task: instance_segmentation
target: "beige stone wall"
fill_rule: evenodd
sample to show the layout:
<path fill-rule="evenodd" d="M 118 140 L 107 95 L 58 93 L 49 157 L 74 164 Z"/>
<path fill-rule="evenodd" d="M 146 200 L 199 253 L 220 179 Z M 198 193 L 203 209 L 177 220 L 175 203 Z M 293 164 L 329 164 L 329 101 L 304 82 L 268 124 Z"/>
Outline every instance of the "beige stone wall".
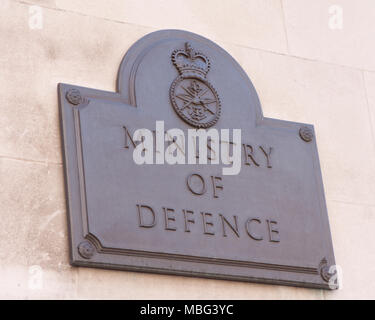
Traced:
<path fill-rule="evenodd" d="M 375 245 L 371 237 L 375 226 L 375 21 L 375 2 L 371 0 L 208 0 L 4 0 L 0 0 L 0 204 L 1 211 L 0 243 L 0 298 L 129 298 L 163 298 L 310 299 L 375 298 Z M 68 260 L 68 241 L 57 98 L 57 83 L 62 82 L 106 90 L 114 91 L 117 71 L 120 61 L 131 44 L 146 33 L 165 28 L 184 29 L 198 33 L 217 42 L 234 56 L 251 78 L 259 94 L 265 116 L 300 122 L 314 123 L 316 131 L 336 258 L 343 271 L 343 289 L 332 292 L 318 290 L 256 284 L 70 267 Z M 339 5 L 343 10 L 343 29 L 332 29 L 332 19 L 331 5 Z M 35 28 L 34 13 L 32 5 L 40 6 L 43 18 L 42 29 Z M 43 281 L 37 281 L 40 273 Z"/>

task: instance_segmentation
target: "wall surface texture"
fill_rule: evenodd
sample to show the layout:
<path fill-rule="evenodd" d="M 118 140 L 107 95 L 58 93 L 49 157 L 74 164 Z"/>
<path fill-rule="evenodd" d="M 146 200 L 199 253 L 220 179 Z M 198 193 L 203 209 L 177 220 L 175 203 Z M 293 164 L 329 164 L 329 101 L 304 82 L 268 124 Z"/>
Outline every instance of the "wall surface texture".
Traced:
<path fill-rule="evenodd" d="M 80 299 L 94 298 L 145 299 L 173 298 L 182 299 L 318 299 L 375 298 L 375 243 L 371 240 L 375 224 L 375 0 L 206 0 L 106 0 L 0 0 L 0 213 L 0 298 L 31 299 L 35 298 Z M 56 84 L 60 82 L 115 92 L 116 75 L 121 59 L 132 44 L 145 34 L 164 28 L 183 29 L 197 33 L 218 43 L 236 59 L 249 75 L 258 93 L 266 117 L 315 124 L 336 260 L 343 270 L 343 289 L 329 291 L 226 281 L 71 267 L 68 261 L 68 243 L 64 185 Z"/>

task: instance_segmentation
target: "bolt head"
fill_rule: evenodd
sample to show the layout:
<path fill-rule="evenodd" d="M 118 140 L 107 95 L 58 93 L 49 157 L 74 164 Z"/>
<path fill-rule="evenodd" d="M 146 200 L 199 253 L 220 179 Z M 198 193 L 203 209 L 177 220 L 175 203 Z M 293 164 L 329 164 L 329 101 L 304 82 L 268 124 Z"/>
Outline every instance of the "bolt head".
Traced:
<path fill-rule="evenodd" d="M 86 259 L 91 259 L 95 252 L 95 248 L 90 241 L 82 241 L 78 246 L 78 251 L 81 256 Z"/>
<path fill-rule="evenodd" d="M 306 141 L 304 142 L 308 142 L 312 141 L 314 135 L 312 129 L 310 127 L 304 126 L 300 128 L 299 133 L 300 136 L 302 140 Z"/>
<path fill-rule="evenodd" d="M 82 104 L 83 99 L 79 90 L 75 89 L 69 89 L 66 93 L 66 98 L 68 101 L 70 103 L 74 105 L 79 105 L 81 102 Z"/>
<path fill-rule="evenodd" d="M 327 265 L 326 265 L 322 267 L 320 272 L 323 279 L 324 280 L 327 282 L 329 282 L 332 277 L 335 273 L 331 273 L 330 271 L 330 267 Z"/>

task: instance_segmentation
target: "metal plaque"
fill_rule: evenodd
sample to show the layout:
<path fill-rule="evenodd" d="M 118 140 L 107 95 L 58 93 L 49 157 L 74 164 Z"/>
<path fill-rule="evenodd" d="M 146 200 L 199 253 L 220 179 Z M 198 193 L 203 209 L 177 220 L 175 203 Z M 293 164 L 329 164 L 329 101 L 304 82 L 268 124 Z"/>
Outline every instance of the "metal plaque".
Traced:
<path fill-rule="evenodd" d="M 272 119 L 263 117 L 257 94 L 250 80 L 240 66 L 227 52 L 211 41 L 192 33 L 174 30 L 164 30 L 149 34 L 138 41 L 128 50 L 119 69 L 116 92 L 108 92 L 65 84 L 58 85 L 63 143 L 65 175 L 72 265 L 257 282 L 319 288 L 332 289 L 335 263 L 314 130 L 312 125 Z M 215 137 L 202 146 L 198 141 L 193 147 L 183 139 L 183 134 L 214 131 L 219 134 L 220 150 L 212 147 Z M 165 159 L 180 152 L 188 158 L 188 144 L 195 153 L 185 164 L 179 163 L 172 164 Z M 235 165 L 235 151 L 240 153 L 240 171 L 225 175 L 224 169 Z M 225 148 L 233 157 L 231 161 L 214 162 Z M 140 157 L 152 151 L 151 159 L 140 165 L 135 159 L 136 151 Z M 137 139 L 136 134 L 152 132 L 152 143 L 147 143 L 148 136 Z M 241 141 L 233 141 L 235 128 L 241 135 Z M 178 135 L 170 136 L 171 132 L 182 132 L 179 140 Z M 207 164 L 199 161 L 206 157 Z M 188 161 L 196 159 L 196 164 Z"/>

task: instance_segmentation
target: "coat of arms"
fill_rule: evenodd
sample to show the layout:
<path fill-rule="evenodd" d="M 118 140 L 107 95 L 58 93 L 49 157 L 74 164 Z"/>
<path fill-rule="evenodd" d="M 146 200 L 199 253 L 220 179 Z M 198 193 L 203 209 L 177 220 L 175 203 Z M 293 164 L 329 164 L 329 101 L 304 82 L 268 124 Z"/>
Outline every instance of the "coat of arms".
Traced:
<path fill-rule="evenodd" d="M 213 126 L 219 119 L 221 111 L 220 99 L 214 87 L 206 80 L 206 76 L 210 68 L 210 62 L 207 56 L 199 52 L 196 52 L 189 43 L 185 43 L 185 50 L 181 49 L 175 50 L 172 54 L 172 61 L 178 70 L 180 75 L 173 81 L 170 90 L 170 96 L 173 107 L 176 112 L 184 121 L 193 126 L 199 128 L 207 128 Z"/>

